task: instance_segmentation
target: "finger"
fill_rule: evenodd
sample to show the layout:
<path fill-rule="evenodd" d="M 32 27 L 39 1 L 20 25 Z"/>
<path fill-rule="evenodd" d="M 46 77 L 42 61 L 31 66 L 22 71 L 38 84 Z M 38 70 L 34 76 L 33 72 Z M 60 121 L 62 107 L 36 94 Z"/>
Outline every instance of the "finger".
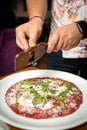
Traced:
<path fill-rule="evenodd" d="M 53 34 L 52 38 L 49 39 L 48 44 L 47 53 L 51 53 L 54 49 L 55 51 L 55 48 L 58 42 L 58 39 L 55 34 L 54 36 Z"/>
<path fill-rule="evenodd" d="M 28 41 L 29 37 L 27 40 L 27 37 L 25 33 L 24 32 L 20 33 L 19 32 L 18 38 L 16 35 L 17 39 L 16 37 L 17 41 L 16 39 L 17 45 L 21 47 L 25 50 L 29 48 L 29 44 Z M 19 37 L 20 37 L 20 38 L 19 39 Z"/>
<path fill-rule="evenodd" d="M 25 50 L 24 45 L 20 43 L 19 39 L 17 37 L 16 42 L 17 46 L 23 50 Z"/>
<path fill-rule="evenodd" d="M 63 51 L 64 49 L 66 51 L 72 49 L 70 48 L 73 48 L 68 45 L 69 43 L 67 45 L 63 47 Z"/>
<path fill-rule="evenodd" d="M 70 50 L 72 48 L 76 47 L 76 43 L 68 40 L 69 41 L 65 40 L 62 48 L 64 50 Z"/>
<path fill-rule="evenodd" d="M 36 41 L 34 37 L 30 37 L 29 42 L 30 47 L 32 47 L 36 45 Z"/>
<path fill-rule="evenodd" d="M 29 43 L 27 39 L 28 38 L 21 38 L 21 40 L 17 38 L 16 37 L 16 42 L 19 47 L 24 50 L 28 49 L 30 46 L 29 47 Z"/>
<path fill-rule="evenodd" d="M 64 49 L 65 51 L 66 49 L 66 51 L 71 49 L 77 46 L 76 45 L 75 43 L 73 46 L 67 45 Z"/>
<path fill-rule="evenodd" d="M 29 43 L 30 47 L 32 47 L 36 45 L 38 38 L 38 33 L 36 31 L 35 33 L 31 34 L 33 33 L 30 34 Z"/>
<path fill-rule="evenodd" d="M 70 42 L 65 38 L 60 37 L 59 41 L 56 47 L 57 52 L 59 50 L 68 50 L 73 47 L 70 46 L 72 45 L 68 43 Z"/>
<path fill-rule="evenodd" d="M 53 51 L 55 52 L 59 52 L 57 51 L 62 50 L 64 43 L 63 39 L 60 37 L 56 44 L 56 45 Z"/>

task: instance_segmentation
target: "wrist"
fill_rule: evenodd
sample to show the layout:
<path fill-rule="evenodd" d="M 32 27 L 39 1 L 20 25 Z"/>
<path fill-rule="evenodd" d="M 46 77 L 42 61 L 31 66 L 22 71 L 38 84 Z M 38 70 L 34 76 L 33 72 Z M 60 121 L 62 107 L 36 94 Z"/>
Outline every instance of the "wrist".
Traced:
<path fill-rule="evenodd" d="M 33 20 L 34 19 L 40 19 L 40 20 L 44 25 L 44 19 L 40 16 L 34 16 L 30 18 L 29 21 Z"/>

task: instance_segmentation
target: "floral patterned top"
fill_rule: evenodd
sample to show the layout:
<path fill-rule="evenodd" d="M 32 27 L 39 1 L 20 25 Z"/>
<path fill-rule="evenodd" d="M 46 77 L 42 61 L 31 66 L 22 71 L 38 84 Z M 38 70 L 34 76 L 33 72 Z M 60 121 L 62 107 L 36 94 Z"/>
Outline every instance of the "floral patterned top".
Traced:
<path fill-rule="evenodd" d="M 52 0 L 52 16 L 51 29 L 51 33 L 49 34 L 52 34 L 55 29 L 61 26 L 72 23 L 73 22 L 84 19 L 85 18 L 87 18 L 87 0 Z M 69 50 L 70 51 L 63 51 L 63 57 L 68 58 L 86 58 L 87 56 L 87 39 L 83 39 L 85 40 L 81 40 L 78 46 L 74 48 Z"/>

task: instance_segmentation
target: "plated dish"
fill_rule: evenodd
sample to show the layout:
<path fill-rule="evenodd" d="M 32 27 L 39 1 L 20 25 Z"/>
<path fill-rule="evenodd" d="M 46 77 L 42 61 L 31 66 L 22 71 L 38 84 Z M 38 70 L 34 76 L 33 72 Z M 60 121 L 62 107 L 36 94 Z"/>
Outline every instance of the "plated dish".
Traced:
<path fill-rule="evenodd" d="M 56 118 L 66 116 L 71 114 L 77 110 L 78 110 L 80 106 L 83 102 L 83 94 L 78 87 L 74 84 L 65 80 L 57 78 L 45 77 L 39 77 L 35 78 L 30 78 L 22 80 L 21 81 L 16 83 L 10 87 L 9 88 L 5 94 L 5 101 L 9 107 L 12 111 L 19 115 L 28 118 L 39 119 L 45 119 Z"/>
<path fill-rule="evenodd" d="M 87 81 L 84 79 L 72 74 L 60 71 L 48 70 L 32 70 L 30 71 L 20 72 L 9 76 L 5 78 L 0 81 L 0 97 L 1 95 L 0 102 L 0 119 L 6 122 L 7 123 L 20 128 L 27 129 L 38 130 L 36 129 L 43 130 L 49 130 L 68 129 L 82 124 L 86 122 L 87 120 L 87 109 L 85 109 L 87 105 Z M 28 109 L 25 107 L 16 111 L 15 112 L 12 108 L 15 103 L 17 107 L 17 102 L 21 108 L 22 106 L 20 105 L 26 104 L 24 105 L 30 107 L 30 109 Z M 76 96 L 78 98 L 72 98 L 71 100 L 72 95 Z M 27 114 L 25 112 L 29 110 L 31 112 Z M 35 113 L 31 114 L 32 110 L 37 113 Z M 20 114 L 19 110 L 23 110 L 21 114 Z M 17 95 L 19 96 L 15 96 L 12 100 L 13 95 Z M 17 92 L 15 94 L 11 91 L 13 91 Z M 80 102 L 78 103 L 76 105 L 76 102 Z M 56 114 L 52 114 L 52 111 L 54 113 Z M 43 115 L 39 113 L 44 113 Z M 48 112 L 51 113 L 51 114 L 48 114 Z M 26 93 L 25 95 L 25 91 L 26 89 Z M 13 102 L 17 101 L 16 102 L 16 103 Z M 32 84 L 31 86 L 29 85 Z M 27 103 L 28 100 L 28 105 Z"/>

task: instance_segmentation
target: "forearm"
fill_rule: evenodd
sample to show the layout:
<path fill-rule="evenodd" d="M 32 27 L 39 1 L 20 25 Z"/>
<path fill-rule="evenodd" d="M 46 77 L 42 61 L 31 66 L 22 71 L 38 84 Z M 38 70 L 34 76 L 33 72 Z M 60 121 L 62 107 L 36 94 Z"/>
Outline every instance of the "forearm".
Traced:
<path fill-rule="evenodd" d="M 35 16 L 39 16 L 43 18 L 44 20 L 46 15 L 47 9 L 47 0 L 26 0 L 27 8 L 28 13 L 29 17 L 29 19 L 30 19 Z"/>

